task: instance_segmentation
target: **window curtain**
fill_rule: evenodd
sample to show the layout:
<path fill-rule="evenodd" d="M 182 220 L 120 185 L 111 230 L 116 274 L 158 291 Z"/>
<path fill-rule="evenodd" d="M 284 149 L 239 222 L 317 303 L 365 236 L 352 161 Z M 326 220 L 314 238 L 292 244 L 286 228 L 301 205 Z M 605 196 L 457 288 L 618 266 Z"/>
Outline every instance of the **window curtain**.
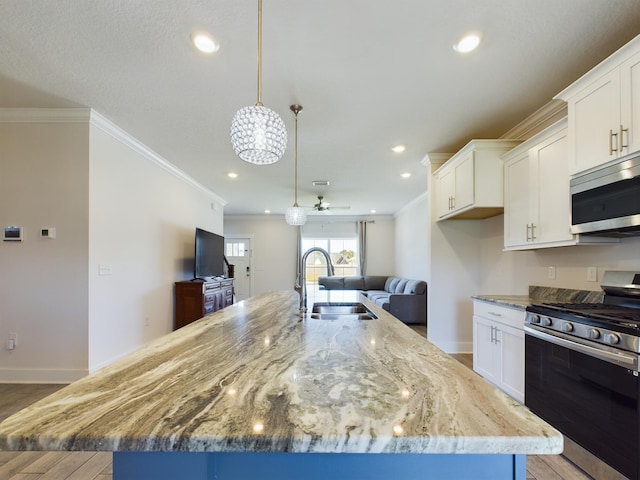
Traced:
<path fill-rule="evenodd" d="M 362 276 L 366 275 L 366 262 L 367 254 L 366 250 L 367 240 L 367 221 L 357 221 L 358 246 L 359 266 L 359 271 Z"/>

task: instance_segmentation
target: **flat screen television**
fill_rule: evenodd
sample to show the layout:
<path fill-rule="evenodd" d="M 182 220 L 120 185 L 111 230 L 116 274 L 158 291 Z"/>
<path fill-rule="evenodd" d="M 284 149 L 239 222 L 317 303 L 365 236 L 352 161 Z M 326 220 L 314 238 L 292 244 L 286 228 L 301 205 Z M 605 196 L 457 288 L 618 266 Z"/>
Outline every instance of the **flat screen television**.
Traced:
<path fill-rule="evenodd" d="M 224 237 L 196 227 L 195 236 L 195 267 L 194 278 L 205 279 L 211 277 L 224 276 Z"/>

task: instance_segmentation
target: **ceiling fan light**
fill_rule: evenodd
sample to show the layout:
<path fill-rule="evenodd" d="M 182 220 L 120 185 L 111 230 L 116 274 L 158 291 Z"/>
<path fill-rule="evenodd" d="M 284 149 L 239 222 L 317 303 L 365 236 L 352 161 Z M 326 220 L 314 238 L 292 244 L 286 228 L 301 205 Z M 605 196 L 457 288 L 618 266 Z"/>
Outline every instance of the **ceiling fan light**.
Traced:
<path fill-rule="evenodd" d="M 285 215 L 285 219 L 287 224 L 291 226 L 301 226 L 305 224 L 307 219 L 307 216 L 305 208 L 295 205 L 286 209 Z"/>
<path fill-rule="evenodd" d="M 274 111 L 262 105 L 242 107 L 233 117 L 230 130 L 231 143 L 236 154 L 243 160 L 252 164 L 263 165 L 273 164 L 282 158 L 287 146 L 287 133 L 284 123 L 279 115 Z"/>

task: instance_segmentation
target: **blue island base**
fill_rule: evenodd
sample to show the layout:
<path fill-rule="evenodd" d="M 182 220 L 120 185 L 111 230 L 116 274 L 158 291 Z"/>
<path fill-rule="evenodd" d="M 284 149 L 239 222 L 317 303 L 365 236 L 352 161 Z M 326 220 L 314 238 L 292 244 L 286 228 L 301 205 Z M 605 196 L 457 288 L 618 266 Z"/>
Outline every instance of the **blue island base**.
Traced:
<path fill-rule="evenodd" d="M 201 480 L 296 480 L 300 479 L 311 480 L 386 480 L 400 478 L 404 480 L 432 479 L 443 480 L 526 480 L 526 455 L 446 454 L 334 454 L 312 453 L 202 453 L 176 452 L 113 452 L 113 480 L 173 480 L 178 479 Z"/>

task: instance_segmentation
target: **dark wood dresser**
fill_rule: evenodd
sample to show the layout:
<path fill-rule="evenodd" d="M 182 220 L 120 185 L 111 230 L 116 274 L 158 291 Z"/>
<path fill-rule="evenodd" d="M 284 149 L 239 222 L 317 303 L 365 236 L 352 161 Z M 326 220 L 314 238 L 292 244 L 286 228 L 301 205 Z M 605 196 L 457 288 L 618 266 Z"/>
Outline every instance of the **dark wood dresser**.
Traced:
<path fill-rule="evenodd" d="M 175 319 L 174 330 L 182 327 L 209 314 L 221 309 L 229 305 L 233 304 L 233 278 L 228 279 L 207 281 L 199 280 L 175 282 Z"/>

